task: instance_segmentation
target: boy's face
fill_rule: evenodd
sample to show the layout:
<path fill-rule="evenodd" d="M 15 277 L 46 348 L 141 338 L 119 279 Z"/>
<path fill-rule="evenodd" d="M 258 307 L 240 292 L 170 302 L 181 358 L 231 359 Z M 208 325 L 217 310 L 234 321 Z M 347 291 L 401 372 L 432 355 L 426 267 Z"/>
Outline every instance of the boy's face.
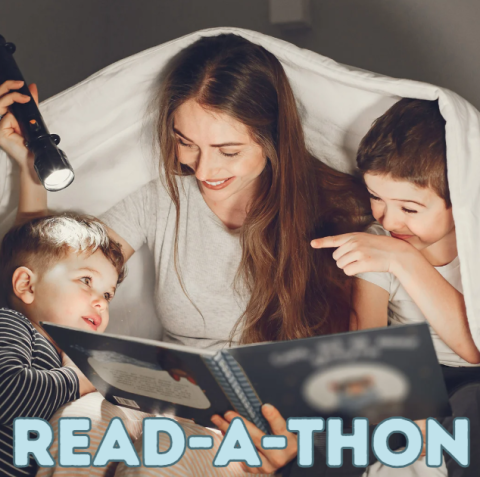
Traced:
<path fill-rule="evenodd" d="M 71 253 L 63 260 L 57 263 L 41 275 L 34 283 L 34 300 L 25 310 L 29 319 L 36 324 L 43 321 L 64 325 L 86 330 L 102 332 L 106 329 L 109 321 L 109 303 L 114 295 L 118 277 L 117 271 L 111 262 L 105 257 L 101 251 L 97 250 L 92 255 Z"/>
<path fill-rule="evenodd" d="M 402 180 L 395 180 L 389 175 L 377 175 L 366 173 L 364 179 L 370 194 L 372 212 L 375 219 L 395 238 L 406 241 L 420 251 L 428 249 L 439 257 L 454 255 L 448 259 L 452 260 L 456 255 L 455 227 L 451 208 L 447 209 L 444 200 L 440 197 L 430 188 L 419 188 L 410 182 Z"/>

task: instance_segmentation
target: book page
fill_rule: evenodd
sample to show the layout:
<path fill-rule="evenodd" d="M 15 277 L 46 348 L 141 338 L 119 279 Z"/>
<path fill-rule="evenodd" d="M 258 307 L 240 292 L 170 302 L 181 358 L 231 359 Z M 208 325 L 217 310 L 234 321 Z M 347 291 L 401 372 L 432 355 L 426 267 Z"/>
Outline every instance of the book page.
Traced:
<path fill-rule="evenodd" d="M 185 377 L 179 377 L 179 381 L 175 380 L 167 371 L 162 370 L 158 370 L 127 363 L 100 361 L 92 357 L 88 357 L 88 362 L 99 376 L 110 385 L 127 392 L 186 406 L 192 407 L 198 409 L 207 409 L 211 406 L 210 402 L 199 386 L 191 382 Z"/>

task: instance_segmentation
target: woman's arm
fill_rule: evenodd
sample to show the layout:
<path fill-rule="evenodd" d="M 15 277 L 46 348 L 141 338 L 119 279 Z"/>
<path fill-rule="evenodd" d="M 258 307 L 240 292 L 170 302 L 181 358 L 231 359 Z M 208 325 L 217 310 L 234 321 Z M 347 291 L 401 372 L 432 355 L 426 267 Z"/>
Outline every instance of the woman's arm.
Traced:
<path fill-rule="evenodd" d="M 14 91 L 23 85 L 23 82 L 12 81 L 8 81 L 0 85 L 0 116 L 2 119 L 0 122 L 0 147 L 18 164 L 20 172 L 20 189 L 19 202 L 15 224 L 18 225 L 34 217 L 40 217 L 48 214 L 46 190 L 40 182 L 34 169 L 34 155 L 25 147 L 25 140 L 21 133 L 19 125 L 13 114 L 9 112 L 8 107 L 15 103 L 25 103 L 30 100 L 29 96 Z M 38 92 L 35 84 L 28 86 L 33 96 L 38 105 Z"/>
<path fill-rule="evenodd" d="M 114 241 L 120 244 L 125 260 L 126 262 L 133 255 L 135 251 L 134 249 L 129 243 L 113 230 L 107 226 L 106 227 L 109 238 Z"/>
<path fill-rule="evenodd" d="M 365 272 L 389 272 L 396 276 L 412 299 L 440 338 L 459 356 L 468 362 L 474 364 L 480 363 L 480 353 L 473 340 L 468 323 L 463 295 L 447 282 L 443 277 L 426 259 L 421 253 L 408 243 L 391 237 L 373 235 L 366 233 L 352 233 L 331 237 L 326 237 L 312 241 L 312 246 L 316 248 L 325 248 L 336 247 L 333 257 L 346 274 L 350 276 Z"/>
<path fill-rule="evenodd" d="M 47 192 L 39 180 L 34 169 L 34 155 L 27 149 L 18 123 L 13 114 L 9 112 L 8 107 L 15 103 L 27 103 L 31 98 L 15 91 L 22 86 L 24 82 L 8 81 L 0 85 L 0 127 L 0 147 L 18 164 L 20 173 L 19 202 L 17 213 L 14 225 L 19 225 L 35 217 L 41 217 L 49 214 L 47 203 Z M 119 235 L 107 226 L 109 236 L 121 245 L 126 261 L 133 255 L 134 249 Z M 38 93 L 36 85 L 32 83 L 29 87 L 33 97 L 38 105 Z"/>
<path fill-rule="evenodd" d="M 352 293 L 352 298 L 353 312 L 351 317 L 350 328 L 351 331 L 373 328 L 384 327 L 388 325 L 388 309 L 389 293 L 382 288 L 374 284 L 360 278 L 354 278 Z"/>

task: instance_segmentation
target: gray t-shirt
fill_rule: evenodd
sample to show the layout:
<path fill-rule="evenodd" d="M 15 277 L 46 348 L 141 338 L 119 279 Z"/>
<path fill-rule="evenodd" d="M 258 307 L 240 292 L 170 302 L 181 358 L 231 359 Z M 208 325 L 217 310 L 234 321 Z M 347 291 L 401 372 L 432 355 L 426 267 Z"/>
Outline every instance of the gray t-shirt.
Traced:
<path fill-rule="evenodd" d="M 178 238 L 178 264 L 188 298 L 182 288 L 174 267 L 174 247 L 176 210 L 161 180 L 155 179 L 106 212 L 101 219 L 132 246 L 135 252 L 146 242 L 154 257 L 155 271 L 154 301 L 156 310 L 163 327 L 165 341 L 172 342 L 194 347 L 215 349 L 228 346 L 231 330 L 244 311 L 249 298 L 243 286 L 234 287 L 234 280 L 242 254 L 238 231 L 229 230 L 207 205 L 202 196 L 194 176 L 178 178 L 180 201 L 180 218 Z M 234 341 L 238 340 L 241 329 L 237 330 Z"/>

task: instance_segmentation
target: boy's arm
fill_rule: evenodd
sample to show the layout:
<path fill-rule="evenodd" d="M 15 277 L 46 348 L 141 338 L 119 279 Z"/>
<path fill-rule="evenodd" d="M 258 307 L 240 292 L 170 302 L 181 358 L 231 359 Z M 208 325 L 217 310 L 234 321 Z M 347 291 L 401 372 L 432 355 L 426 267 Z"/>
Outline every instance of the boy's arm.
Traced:
<path fill-rule="evenodd" d="M 463 294 L 457 291 L 421 254 L 408 254 L 394 261 L 391 272 L 396 276 L 412 299 L 441 339 L 458 355 L 469 363 L 476 364 L 480 363 L 480 352 L 475 345 L 470 331 Z"/>
<path fill-rule="evenodd" d="M 426 259 L 421 253 L 408 243 L 394 238 L 363 233 L 352 233 L 331 237 L 326 237 L 312 241 L 312 246 L 316 248 L 324 248 L 337 247 L 332 256 L 347 275 L 352 276 L 366 272 L 389 272 L 396 276 L 440 338 L 444 342 L 459 356 L 468 362 L 474 364 L 480 363 L 480 353 L 473 340 L 468 323 L 463 295 L 445 280 L 442 276 Z"/>
<path fill-rule="evenodd" d="M 350 322 L 350 330 L 352 331 L 373 328 L 384 327 L 388 325 L 388 309 L 389 293 L 382 288 L 374 284 L 360 278 L 354 278 L 352 293 L 352 299 L 353 311 Z"/>
<path fill-rule="evenodd" d="M 32 367 L 32 338 L 27 324 L 22 322 L 22 319 L 4 310 L 0 315 L 0 425 L 12 425 L 15 417 L 36 417 L 48 420 L 54 413 L 61 406 L 80 397 L 79 390 L 79 380 L 74 371 L 68 368 L 61 368 L 49 370 L 40 370 Z"/>

